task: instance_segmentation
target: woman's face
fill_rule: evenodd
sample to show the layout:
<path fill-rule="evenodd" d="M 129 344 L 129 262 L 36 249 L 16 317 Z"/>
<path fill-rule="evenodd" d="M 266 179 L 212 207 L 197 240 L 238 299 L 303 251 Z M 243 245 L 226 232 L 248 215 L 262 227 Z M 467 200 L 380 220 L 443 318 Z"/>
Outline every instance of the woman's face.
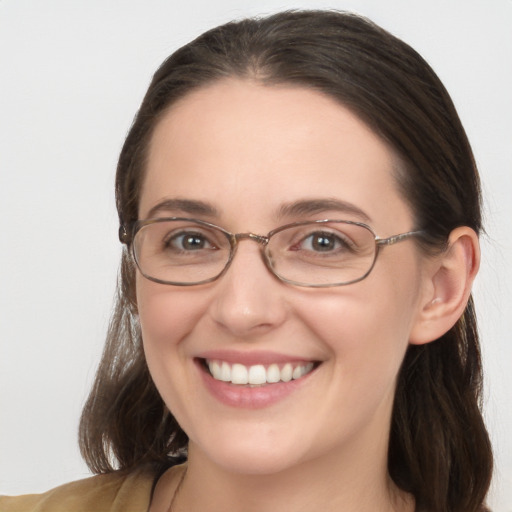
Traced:
<path fill-rule="evenodd" d="M 190 438 L 190 456 L 242 473 L 270 473 L 324 457 L 346 460 L 366 454 L 369 464 L 375 463 L 375 452 L 385 459 L 389 426 L 396 379 L 422 300 L 422 257 L 411 239 L 382 250 L 369 277 L 355 284 L 330 288 L 303 288 L 282 283 L 269 272 L 261 257 L 259 244 L 243 239 L 228 271 L 216 282 L 187 287 L 164 285 L 149 281 L 137 273 L 137 299 L 147 362 L 157 387 L 167 405 Z M 396 163 L 390 150 L 360 119 L 330 98 L 305 88 L 264 86 L 248 81 L 229 79 L 195 91 L 174 105 L 160 121 L 152 138 L 140 203 L 139 218 L 182 216 L 209 221 L 234 233 L 245 232 L 264 234 L 277 227 L 291 222 L 330 218 L 367 222 L 381 238 L 414 229 L 411 211 L 398 192 L 394 177 Z M 245 372 L 238 364 L 257 374 L 264 368 L 267 376 L 278 368 L 280 377 L 301 365 L 308 373 L 292 381 L 253 386 L 219 381 L 206 368 L 205 361 Z"/>

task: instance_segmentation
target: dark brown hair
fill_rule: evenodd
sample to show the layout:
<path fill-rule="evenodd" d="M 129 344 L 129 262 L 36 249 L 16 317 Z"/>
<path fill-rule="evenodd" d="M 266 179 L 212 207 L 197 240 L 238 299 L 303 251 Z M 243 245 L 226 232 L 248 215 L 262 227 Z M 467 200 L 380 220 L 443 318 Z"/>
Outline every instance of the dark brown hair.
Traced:
<path fill-rule="evenodd" d="M 116 182 L 117 205 L 121 227 L 137 220 L 139 197 L 145 166 L 146 153 L 154 128 L 169 106 L 195 89 L 225 77 L 247 78 L 265 85 L 292 84 L 319 91 L 346 105 L 387 142 L 401 161 L 397 179 L 404 197 L 411 205 L 417 228 L 426 231 L 423 250 L 442 250 L 451 231 L 462 224 L 481 231 L 479 179 L 469 142 L 447 91 L 428 64 L 409 46 L 361 16 L 333 11 L 290 11 L 263 18 L 229 23 L 207 32 L 171 55 L 156 72 L 120 153 Z M 389 445 L 389 473 L 397 485 L 415 496 L 418 507 L 439 512 L 471 512 L 483 509 L 492 471 L 491 447 L 480 410 L 482 372 L 475 313 L 471 299 L 462 317 L 450 331 L 430 344 L 409 347 L 398 378 Z M 134 267 L 126 249 L 122 258 L 117 301 L 110 325 L 106 347 L 93 389 L 83 411 L 80 432 L 81 451 L 93 472 L 128 470 L 147 463 L 158 472 L 175 463 L 178 456 L 186 456 L 187 437 L 164 404 L 152 382 L 143 352 L 135 302 Z"/>

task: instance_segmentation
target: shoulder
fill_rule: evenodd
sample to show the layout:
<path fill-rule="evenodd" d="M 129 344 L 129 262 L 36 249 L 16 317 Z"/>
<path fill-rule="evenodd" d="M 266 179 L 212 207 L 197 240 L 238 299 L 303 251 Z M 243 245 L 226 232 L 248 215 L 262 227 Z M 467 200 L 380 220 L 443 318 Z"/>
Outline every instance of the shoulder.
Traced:
<path fill-rule="evenodd" d="M 153 482 L 153 475 L 146 471 L 140 470 L 129 473 L 115 473 L 100 475 L 62 485 L 43 494 L 36 494 L 13 497 L 0 496 L 0 511 L 5 512 L 116 512 L 146 512 L 149 506 Z"/>

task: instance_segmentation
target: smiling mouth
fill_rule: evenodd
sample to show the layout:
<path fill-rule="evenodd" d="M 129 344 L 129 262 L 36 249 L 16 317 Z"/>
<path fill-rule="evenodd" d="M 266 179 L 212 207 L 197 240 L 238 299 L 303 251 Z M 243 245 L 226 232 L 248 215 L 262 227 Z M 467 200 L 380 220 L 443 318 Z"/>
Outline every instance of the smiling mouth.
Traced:
<path fill-rule="evenodd" d="M 268 365 L 259 364 L 248 366 L 238 363 L 233 364 L 223 361 L 212 359 L 201 359 L 202 365 L 207 372 L 216 380 L 240 386 L 262 386 L 284 382 L 284 383 L 299 379 L 307 375 L 315 369 L 319 363 L 311 362 L 299 362 L 280 364 L 275 363 Z"/>

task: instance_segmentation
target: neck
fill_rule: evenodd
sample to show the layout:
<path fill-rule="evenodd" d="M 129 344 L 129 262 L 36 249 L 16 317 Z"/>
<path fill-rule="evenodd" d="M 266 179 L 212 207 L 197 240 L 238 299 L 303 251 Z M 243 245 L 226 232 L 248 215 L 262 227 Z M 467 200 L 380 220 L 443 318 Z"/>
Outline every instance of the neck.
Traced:
<path fill-rule="evenodd" d="M 229 510 L 236 512 L 273 512 L 277 510 L 285 510 L 289 512 L 304 512 L 313 510 L 355 512 L 392 512 L 412 512 L 414 508 L 414 499 L 396 487 L 388 476 L 386 457 L 378 461 L 373 456 L 372 460 L 366 460 L 360 456 L 349 464 L 340 462 L 339 454 L 335 454 L 305 463 L 296 465 L 292 468 L 272 474 L 259 475 L 235 473 L 218 466 L 213 463 L 192 445 L 190 449 L 187 473 L 173 503 L 172 512 L 197 512 L 201 511 L 218 512 Z"/>

